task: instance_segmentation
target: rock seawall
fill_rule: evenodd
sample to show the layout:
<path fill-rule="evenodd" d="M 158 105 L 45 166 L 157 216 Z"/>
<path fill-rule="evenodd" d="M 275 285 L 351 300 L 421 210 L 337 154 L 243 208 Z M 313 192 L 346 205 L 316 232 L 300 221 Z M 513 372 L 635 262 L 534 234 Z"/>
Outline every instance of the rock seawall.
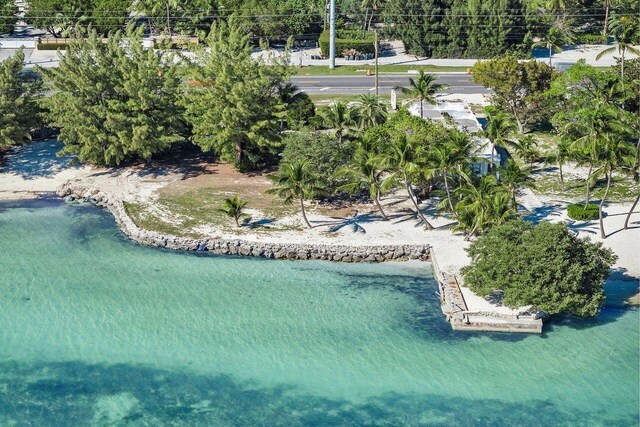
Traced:
<path fill-rule="evenodd" d="M 112 213 L 121 229 L 129 238 L 143 245 L 179 250 L 196 251 L 206 251 L 214 254 L 252 256 L 275 259 L 306 260 L 323 260 L 341 262 L 374 262 L 416 260 L 426 261 L 430 259 L 431 248 L 428 244 L 420 245 L 402 245 L 358 246 L 323 244 L 278 243 L 253 241 L 240 239 L 225 239 L 212 237 L 197 239 L 168 235 L 139 228 L 128 215 L 121 200 L 111 199 L 105 194 L 96 189 L 87 188 L 70 182 L 62 186 L 57 192 L 60 197 L 70 196 L 77 199 L 90 198 L 99 205 L 105 207 Z"/>

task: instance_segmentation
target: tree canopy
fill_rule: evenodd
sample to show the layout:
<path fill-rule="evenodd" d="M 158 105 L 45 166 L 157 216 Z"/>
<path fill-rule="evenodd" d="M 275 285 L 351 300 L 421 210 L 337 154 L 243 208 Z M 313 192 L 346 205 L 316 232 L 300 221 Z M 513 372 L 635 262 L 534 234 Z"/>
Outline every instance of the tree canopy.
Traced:
<path fill-rule="evenodd" d="M 187 130 L 182 120 L 183 113 L 178 104 L 180 93 L 180 79 L 171 60 L 160 53 L 143 47 L 141 29 L 133 30 L 130 26 L 125 34 L 119 31 L 110 35 L 105 44 L 96 31 L 90 31 L 87 37 L 78 38 L 69 46 L 58 68 L 39 69 L 54 92 L 44 103 L 50 124 L 60 129 L 59 137 L 65 144 L 63 153 L 77 155 L 79 160 L 100 165 L 117 165 L 127 160 L 149 159 L 155 154 L 166 150 L 174 143 L 185 139 Z"/>
<path fill-rule="evenodd" d="M 545 93 L 550 87 L 552 81 L 557 75 L 553 68 L 539 61 L 530 61 L 520 62 L 516 57 L 508 55 L 476 63 L 472 69 L 473 80 L 493 90 L 492 102 L 501 109 L 509 113 L 516 119 L 520 133 L 523 133 L 525 124 L 538 121 L 545 117 Z"/>
<path fill-rule="evenodd" d="M 235 19 L 213 26 L 207 40 L 207 50 L 199 50 L 191 71 L 191 79 L 184 105 L 188 122 L 193 126 L 193 142 L 205 150 L 213 149 L 221 158 L 244 170 L 261 168 L 274 161 L 281 144 L 279 135 L 280 123 L 286 119 L 286 104 L 280 95 L 280 89 L 288 79 L 290 72 L 286 57 L 257 60 L 251 58 L 252 49 L 249 43 L 249 38 Z M 267 60 L 270 66 L 264 66 Z"/>
<path fill-rule="evenodd" d="M 572 234 L 564 223 L 555 224 L 544 222 L 537 225 L 521 220 L 514 220 L 493 228 L 486 234 L 477 238 L 469 247 L 468 252 L 472 259 L 471 265 L 462 269 L 465 285 L 478 295 L 487 296 L 496 291 L 504 292 L 503 304 L 513 308 L 531 305 L 550 314 L 564 314 L 585 317 L 597 315 L 605 300 L 603 285 L 611 266 L 617 258 L 610 249 L 604 248 L 601 243 L 593 243 L 587 238 L 579 238 Z"/>
<path fill-rule="evenodd" d="M 40 79 L 24 72 L 24 54 L 21 48 L 13 55 L 0 63 L 0 147 L 23 142 L 29 140 L 31 131 L 40 124 L 40 111 L 38 105 L 38 99 L 41 95 L 41 83 Z"/>

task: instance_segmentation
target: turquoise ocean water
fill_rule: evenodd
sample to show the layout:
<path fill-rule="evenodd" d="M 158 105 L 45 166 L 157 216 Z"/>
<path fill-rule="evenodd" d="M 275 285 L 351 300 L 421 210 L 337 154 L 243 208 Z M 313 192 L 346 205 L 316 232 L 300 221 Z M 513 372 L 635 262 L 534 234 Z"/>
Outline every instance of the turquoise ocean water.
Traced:
<path fill-rule="evenodd" d="M 67 426 L 94 425 L 285 426 L 308 425 L 472 425 L 639 425 L 639 312 L 622 305 L 622 299 L 638 288 L 635 281 L 619 281 L 608 286 L 609 300 L 600 317 L 592 320 L 555 320 L 541 336 L 452 332 L 440 312 L 428 264 L 356 265 L 217 257 L 147 248 L 131 243 L 117 229 L 110 215 L 92 206 L 67 206 L 56 201 L 0 204 L 0 425 Z"/>

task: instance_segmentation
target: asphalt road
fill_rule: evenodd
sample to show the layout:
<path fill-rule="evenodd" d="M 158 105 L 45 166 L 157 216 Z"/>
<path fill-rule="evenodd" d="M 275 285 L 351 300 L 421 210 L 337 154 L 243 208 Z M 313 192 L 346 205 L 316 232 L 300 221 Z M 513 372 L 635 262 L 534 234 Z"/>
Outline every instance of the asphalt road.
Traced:
<path fill-rule="evenodd" d="M 373 93 L 374 89 L 374 76 L 294 76 L 291 81 L 301 90 L 309 94 L 350 94 L 357 95 L 367 93 Z M 471 76 L 464 73 L 439 73 L 437 81 L 451 86 L 444 92 L 464 94 L 485 94 L 490 92 L 485 88 L 471 81 Z M 379 76 L 379 90 L 380 94 L 389 94 L 392 89 L 397 86 L 408 86 L 409 79 L 412 75 L 405 73 L 403 74 L 383 74 Z"/>

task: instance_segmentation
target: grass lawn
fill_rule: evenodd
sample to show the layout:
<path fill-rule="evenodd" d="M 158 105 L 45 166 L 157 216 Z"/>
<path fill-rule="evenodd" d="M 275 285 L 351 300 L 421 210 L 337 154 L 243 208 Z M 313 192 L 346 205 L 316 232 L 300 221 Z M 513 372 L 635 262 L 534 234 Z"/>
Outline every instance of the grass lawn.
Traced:
<path fill-rule="evenodd" d="M 125 205 L 128 214 L 137 225 L 149 230 L 181 236 L 194 237 L 202 237 L 207 233 L 203 231 L 212 229 L 239 234 L 268 232 L 297 229 L 294 225 L 273 224 L 274 220 L 298 213 L 298 205 L 284 205 L 281 199 L 266 193 L 267 189 L 271 188 L 271 183 L 265 175 L 248 175 L 237 172 L 228 164 L 215 164 L 205 173 L 195 178 L 171 184 L 159 192 L 158 200 L 151 205 L 139 203 L 129 203 Z M 235 227 L 234 221 L 218 210 L 222 207 L 224 199 L 232 196 L 237 193 L 241 199 L 248 201 L 247 213 L 251 216 L 245 219 L 246 225 L 240 228 Z"/>
<path fill-rule="evenodd" d="M 302 68 L 295 67 L 295 75 L 300 76 L 306 76 L 353 75 L 365 75 L 368 68 L 373 74 L 374 70 L 374 65 L 344 65 L 338 66 L 333 70 L 329 69 L 328 66 L 306 66 Z M 426 72 L 466 72 L 468 67 L 456 66 L 417 65 L 379 65 L 379 73 L 408 73 L 409 70 L 422 70 Z"/>
<path fill-rule="evenodd" d="M 536 181 L 536 187 L 533 191 L 537 193 L 567 201 L 579 201 L 584 200 L 586 190 L 584 179 L 571 174 L 565 174 L 565 187 L 563 191 L 559 176 L 559 172 L 555 170 L 535 177 Z M 640 185 L 636 183 L 628 176 L 620 175 L 616 175 L 612 180 L 612 184 L 607 199 L 610 202 L 629 202 L 634 200 L 640 190 Z M 604 194 L 606 187 L 606 180 L 602 179 L 591 189 L 591 196 L 592 200 L 600 200 Z"/>

